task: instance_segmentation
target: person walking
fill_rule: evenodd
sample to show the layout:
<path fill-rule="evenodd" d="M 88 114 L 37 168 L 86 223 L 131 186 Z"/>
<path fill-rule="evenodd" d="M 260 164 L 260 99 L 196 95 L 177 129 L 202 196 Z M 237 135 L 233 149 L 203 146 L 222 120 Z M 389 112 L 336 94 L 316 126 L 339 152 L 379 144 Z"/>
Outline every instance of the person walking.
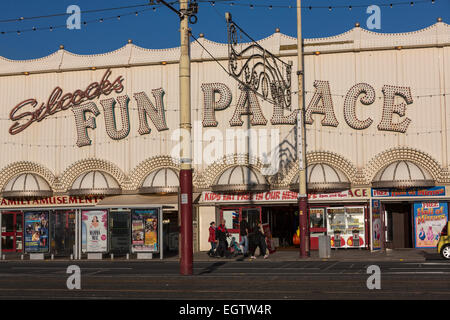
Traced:
<path fill-rule="evenodd" d="M 216 238 L 218 241 L 218 246 L 216 252 L 221 256 L 219 257 L 229 256 L 228 251 L 228 247 L 227 236 L 229 236 L 229 232 L 225 226 L 226 220 L 222 218 L 221 223 L 217 228 L 216 231 Z"/>
<path fill-rule="evenodd" d="M 249 244 L 248 238 L 249 230 L 249 225 L 247 221 L 247 217 L 245 216 L 243 216 L 240 225 L 240 231 L 241 241 L 239 244 L 243 253 L 244 257 L 246 257 L 248 256 Z"/>
<path fill-rule="evenodd" d="M 208 242 L 210 242 L 211 246 L 211 248 L 208 253 L 209 256 L 214 256 L 217 245 L 218 240 L 216 240 L 216 228 L 215 223 L 214 221 L 210 223 L 209 232 L 209 237 Z"/>
<path fill-rule="evenodd" d="M 263 255 L 266 260 L 269 256 L 269 254 L 266 254 L 267 247 L 266 244 L 266 237 L 263 230 L 262 225 L 260 221 L 256 221 L 256 226 L 252 233 L 249 235 L 250 243 L 250 260 L 252 260 L 256 259 L 255 255 L 256 247 L 259 247 L 260 251 L 260 255 Z"/>

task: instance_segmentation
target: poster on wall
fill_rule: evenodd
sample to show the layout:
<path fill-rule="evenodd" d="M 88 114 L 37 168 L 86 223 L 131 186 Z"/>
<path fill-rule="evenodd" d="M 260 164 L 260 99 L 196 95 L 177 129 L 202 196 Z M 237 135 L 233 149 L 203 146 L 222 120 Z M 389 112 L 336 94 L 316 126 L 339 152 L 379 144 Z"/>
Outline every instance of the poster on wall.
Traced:
<path fill-rule="evenodd" d="M 140 220 L 136 220 L 132 221 L 132 245 L 143 245 L 144 243 L 144 226 L 142 221 Z"/>
<path fill-rule="evenodd" d="M 441 231 L 447 222 L 448 218 L 448 208 L 447 203 L 433 202 L 425 202 L 421 203 L 414 203 L 414 223 L 415 245 L 416 248 L 435 248 L 439 240 L 439 236 Z"/>
<path fill-rule="evenodd" d="M 45 253 L 49 251 L 48 235 L 49 233 L 49 213 L 46 211 L 41 211 L 37 212 L 25 212 L 24 215 L 25 239 L 25 252 L 32 253 Z"/>
<path fill-rule="evenodd" d="M 381 250 L 382 240 L 382 229 L 381 208 L 381 201 L 379 200 L 372 200 L 372 250 Z"/>
<path fill-rule="evenodd" d="M 82 211 L 82 237 L 83 235 L 82 244 L 82 248 L 83 252 L 87 252 L 91 253 L 98 252 L 107 252 L 107 210 L 97 210 L 93 211 Z"/>
<path fill-rule="evenodd" d="M 158 252 L 159 248 L 158 229 L 159 218 L 157 209 L 151 209 L 147 210 L 132 210 L 132 244 L 133 252 Z"/>

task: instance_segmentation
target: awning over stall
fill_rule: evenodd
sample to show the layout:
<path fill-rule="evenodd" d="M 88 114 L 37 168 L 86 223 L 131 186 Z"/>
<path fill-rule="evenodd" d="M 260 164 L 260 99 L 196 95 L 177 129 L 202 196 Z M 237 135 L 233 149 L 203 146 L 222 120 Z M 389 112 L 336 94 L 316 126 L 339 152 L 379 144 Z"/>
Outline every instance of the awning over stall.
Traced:
<path fill-rule="evenodd" d="M 52 196 L 53 192 L 50 187 L 48 183 L 45 179 L 38 175 L 33 173 L 23 173 L 12 177 L 5 186 L 2 192 L 2 197 L 7 198 L 14 198 L 43 197 L 48 197 Z"/>
<path fill-rule="evenodd" d="M 312 164 L 307 167 L 307 189 L 310 191 L 337 191 L 341 190 L 350 189 L 351 184 L 347 176 L 339 169 L 333 167 L 327 164 L 318 163 L 320 164 Z M 299 187 L 299 175 L 298 172 L 290 185 L 290 189 L 294 191 L 298 191 Z"/>
<path fill-rule="evenodd" d="M 259 192 L 268 190 L 269 186 L 266 180 L 262 174 L 255 169 L 247 166 L 235 166 L 225 170 L 219 177 L 216 181 L 212 188 L 213 192 Z"/>
<path fill-rule="evenodd" d="M 177 193 L 179 188 L 179 182 L 178 173 L 174 169 L 168 168 L 161 168 L 151 172 L 144 180 L 143 184 L 139 189 L 139 193 L 144 194 L 167 193 Z"/>
<path fill-rule="evenodd" d="M 94 170 L 81 174 L 74 182 L 68 192 L 71 195 L 114 195 L 121 194 L 122 191 L 118 183 L 110 174 L 100 171 Z"/>
<path fill-rule="evenodd" d="M 410 161 L 401 160 L 392 163 L 386 166 L 378 172 L 372 182 L 372 188 L 399 188 L 422 187 L 427 187 L 434 186 L 435 182 L 429 172 L 420 166 Z"/>

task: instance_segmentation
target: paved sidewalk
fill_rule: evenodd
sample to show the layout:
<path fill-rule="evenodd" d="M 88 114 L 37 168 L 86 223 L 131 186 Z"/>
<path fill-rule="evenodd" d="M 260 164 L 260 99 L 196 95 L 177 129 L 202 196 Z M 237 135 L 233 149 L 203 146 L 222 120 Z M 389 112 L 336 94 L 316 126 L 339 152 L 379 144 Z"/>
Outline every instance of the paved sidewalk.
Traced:
<path fill-rule="evenodd" d="M 278 250 L 269 256 L 266 260 L 261 257 L 257 257 L 256 261 L 341 261 L 399 261 L 418 262 L 430 260 L 439 260 L 446 261 L 440 257 L 440 256 L 435 249 L 401 249 L 370 252 L 369 250 L 361 249 L 331 249 L 331 258 L 320 258 L 318 251 L 311 251 L 309 258 L 299 258 L 299 250 Z M 248 261 L 250 258 L 245 258 L 241 255 L 230 258 L 213 258 L 208 256 L 206 251 L 202 252 L 198 252 L 194 254 L 194 261 Z M 168 259 L 169 260 L 178 259 L 176 256 Z"/>
<path fill-rule="evenodd" d="M 270 255 L 268 259 L 264 259 L 258 255 L 256 261 L 272 262 L 283 261 L 369 261 L 394 261 L 417 262 L 422 262 L 431 260 L 445 262 L 445 260 L 437 253 L 435 249 L 401 249 L 371 252 L 364 249 L 332 249 L 330 258 L 319 258 L 319 251 L 311 251 L 309 258 L 299 258 L 299 249 L 278 250 Z M 207 251 L 195 252 L 193 258 L 194 262 L 240 261 L 249 261 L 248 257 L 245 258 L 241 255 L 229 258 L 213 258 L 208 256 Z M 179 261 L 179 256 L 175 253 L 164 253 L 164 260 L 160 260 L 157 253 L 152 260 L 138 260 L 134 259 L 126 260 L 125 256 L 117 256 L 112 260 L 109 255 L 103 255 L 103 261 L 144 261 Z M 14 255 L 6 255 L 5 260 L 0 259 L 0 263 L 11 261 L 21 261 L 21 255 L 18 254 Z M 77 261 L 71 260 L 67 257 L 55 258 L 55 261 Z M 24 254 L 24 262 L 29 261 L 29 255 Z M 45 261 L 51 262 L 51 258 L 46 256 Z M 82 261 L 96 261 L 83 258 Z"/>

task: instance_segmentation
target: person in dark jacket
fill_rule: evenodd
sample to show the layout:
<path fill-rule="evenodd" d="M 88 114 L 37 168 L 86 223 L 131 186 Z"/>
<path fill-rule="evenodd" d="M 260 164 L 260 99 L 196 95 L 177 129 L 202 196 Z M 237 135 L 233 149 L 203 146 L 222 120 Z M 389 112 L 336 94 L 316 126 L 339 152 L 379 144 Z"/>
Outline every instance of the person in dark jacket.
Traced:
<path fill-rule="evenodd" d="M 216 229 L 215 222 L 211 222 L 210 224 L 209 231 L 209 237 L 208 242 L 210 242 L 211 246 L 211 248 L 208 253 L 208 255 L 212 256 L 215 255 L 215 251 L 217 246 L 216 233 Z"/>
<path fill-rule="evenodd" d="M 263 230 L 262 225 L 260 221 L 256 221 L 256 226 L 249 235 L 249 246 L 250 260 L 252 260 L 256 259 L 255 254 L 256 247 L 259 247 L 260 251 L 260 255 L 263 255 L 265 260 L 270 255 L 266 254 L 267 245 L 266 247 L 266 237 Z"/>
<path fill-rule="evenodd" d="M 226 220 L 222 218 L 221 223 L 217 228 L 216 231 L 216 238 L 218 241 L 217 253 L 220 257 L 227 256 L 228 256 L 228 247 L 227 236 L 229 236 L 229 232 L 225 226 Z"/>

